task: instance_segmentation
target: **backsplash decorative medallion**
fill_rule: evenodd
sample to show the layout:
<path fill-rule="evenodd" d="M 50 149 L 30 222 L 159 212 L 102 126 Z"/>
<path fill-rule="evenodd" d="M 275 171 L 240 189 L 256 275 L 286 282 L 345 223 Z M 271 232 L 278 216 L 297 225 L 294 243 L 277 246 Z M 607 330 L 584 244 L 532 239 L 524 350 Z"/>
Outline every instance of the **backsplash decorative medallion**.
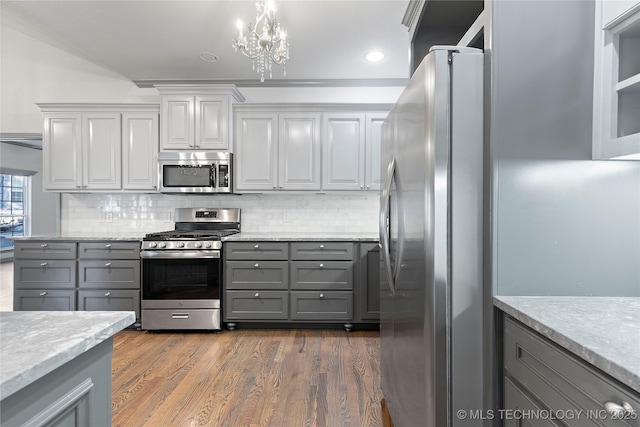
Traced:
<path fill-rule="evenodd" d="M 100 233 L 106 236 L 131 235 L 143 235 L 149 232 L 160 231 L 173 228 L 173 212 L 176 207 L 236 207 L 242 210 L 242 232 L 297 232 L 376 233 L 378 228 L 378 211 L 379 197 L 376 193 L 358 194 L 271 194 L 215 195 L 204 196 L 194 195 L 140 194 L 94 194 L 61 194 L 61 232 L 67 234 Z"/>

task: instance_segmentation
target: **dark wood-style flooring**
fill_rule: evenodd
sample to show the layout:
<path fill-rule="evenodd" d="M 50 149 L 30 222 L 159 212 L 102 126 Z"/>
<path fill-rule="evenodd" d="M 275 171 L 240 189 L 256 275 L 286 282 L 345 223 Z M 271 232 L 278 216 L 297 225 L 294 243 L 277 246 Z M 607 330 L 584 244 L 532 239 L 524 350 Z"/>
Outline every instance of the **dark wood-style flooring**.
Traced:
<path fill-rule="evenodd" d="M 379 331 L 305 330 L 241 330 L 212 333 L 191 332 L 183 333 L 149 333 L 125 329 L 114 337 L 112 400 L 113 427 L 203 426 L 254 427 L 352 426 L 375 427 L 381 426 L 379 358 Z"/>

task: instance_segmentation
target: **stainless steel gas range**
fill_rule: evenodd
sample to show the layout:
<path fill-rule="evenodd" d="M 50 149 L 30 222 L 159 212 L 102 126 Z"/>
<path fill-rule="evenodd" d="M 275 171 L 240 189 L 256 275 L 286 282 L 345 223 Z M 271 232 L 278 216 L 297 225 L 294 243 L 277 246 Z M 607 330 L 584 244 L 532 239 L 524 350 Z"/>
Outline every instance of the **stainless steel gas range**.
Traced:
<path fill-rule="evenodd" d="M 221 330 L 221 290 L 223 274 L 222 252 L 223 248 L 222 237 L 240 232 L 240 209 L 177 208 L 174 215 L 175 230 L 147 234 L 143 239 L 141 251 L 142 267 L 142 329 L 151 330 L 180 329 L 198 329 Z"/>

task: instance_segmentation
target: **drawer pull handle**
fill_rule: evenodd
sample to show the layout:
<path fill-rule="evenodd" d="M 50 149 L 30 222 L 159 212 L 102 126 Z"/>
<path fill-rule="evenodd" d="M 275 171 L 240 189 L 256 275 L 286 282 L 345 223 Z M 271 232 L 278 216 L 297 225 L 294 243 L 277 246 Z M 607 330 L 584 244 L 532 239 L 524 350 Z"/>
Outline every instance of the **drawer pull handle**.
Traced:
<path fill-rule="evenodd" d="M 171 319 L 187 319 L 189 318 L 189 314 L 187 313 L 172 313 L 171 317 L 173 318 Z"/>
<path fill-rule="evenodd" d="M 254 245 L 255 250 L 256 249 L 259 249 L 260 245 L 258 244 Z"/>
<path fill-rule="evenodd" d="M 42 292 L 38 295 L 42 296 L 46 296 L 48 293 L 49 292 Z"/>
<path fill-rule="evenodd" d="M 105 244 L 105 248 L 109 249 L 110 248 L 113 246 L 110 244 Z"/>
<path fill-rule="evenodd" d="M 325 248 L 324 244 L 321 244 L 320 247 L 320 249 L 324 249 Z"/>
<path fill-rule="evenodd" d="M 46 262 L 44 262 L 39 265 L 42 267 L 44 267 L 48 265 L 48 263 Z"/>
<path fill-rule="evenodd" d="M 259 264 L 257 262 L 255 265 L 254 263 L 254 268 L 259 268 Z"/>
<path fill-rule="evenodd" d="M 110 262 L 109 262 L 105 263 L 106 268 L 107 267 L 109 267 L 113 264 Z"/>
<path fill-rule="evenodd" d="M 40 245 L 42 249 L 43 248 L 49 247 L 48 246 L 48 244 L 45 243 Z"/>
<path fill-rule="evenodd" d="M 104 296 L 108 297 L 111 296 L 111 292 L 107 292 L 107 294 L 106 292 Z"/>
<path fill-rule="evenodd" d="M 257 298 L 259 297 L 259 293 L 255 293 L 254 297 Z"/>
<path fill-rule="evenodd" d="M 627 402 L 622 402 L 622 405 L 615 403 L 616 402 L 607 401 L 603 405 L 607 413 L 617 419 L 624 419 L 625 415 L 632 414 L 634 411 L 633 407 Z"/>
<path fill-rule="evenodd" d="M 319 268 L 324 268 L 324 264 L 321 263 L 319 266 Z"/>
<path fill-rule="evenodd" d="M 322 292 L 319 296 L 320 299 L 323 299 L 324 298 L 324 294 Z"/>

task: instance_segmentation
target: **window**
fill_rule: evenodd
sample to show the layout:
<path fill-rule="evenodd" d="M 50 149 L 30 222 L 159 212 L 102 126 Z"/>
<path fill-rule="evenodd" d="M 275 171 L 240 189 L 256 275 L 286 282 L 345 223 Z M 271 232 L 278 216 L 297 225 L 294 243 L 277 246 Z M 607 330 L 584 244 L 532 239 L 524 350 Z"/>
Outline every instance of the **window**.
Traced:
<path fill-rule="evenodd" d="M 25 200 L 27 192 L 28 181 L 28 177 L 14 175 L 0 174 L 0 250 L 10 249 L 13 248 L 13 241 L 5 238 L 9 236 L 24 236 L 25 224 Z"/>

